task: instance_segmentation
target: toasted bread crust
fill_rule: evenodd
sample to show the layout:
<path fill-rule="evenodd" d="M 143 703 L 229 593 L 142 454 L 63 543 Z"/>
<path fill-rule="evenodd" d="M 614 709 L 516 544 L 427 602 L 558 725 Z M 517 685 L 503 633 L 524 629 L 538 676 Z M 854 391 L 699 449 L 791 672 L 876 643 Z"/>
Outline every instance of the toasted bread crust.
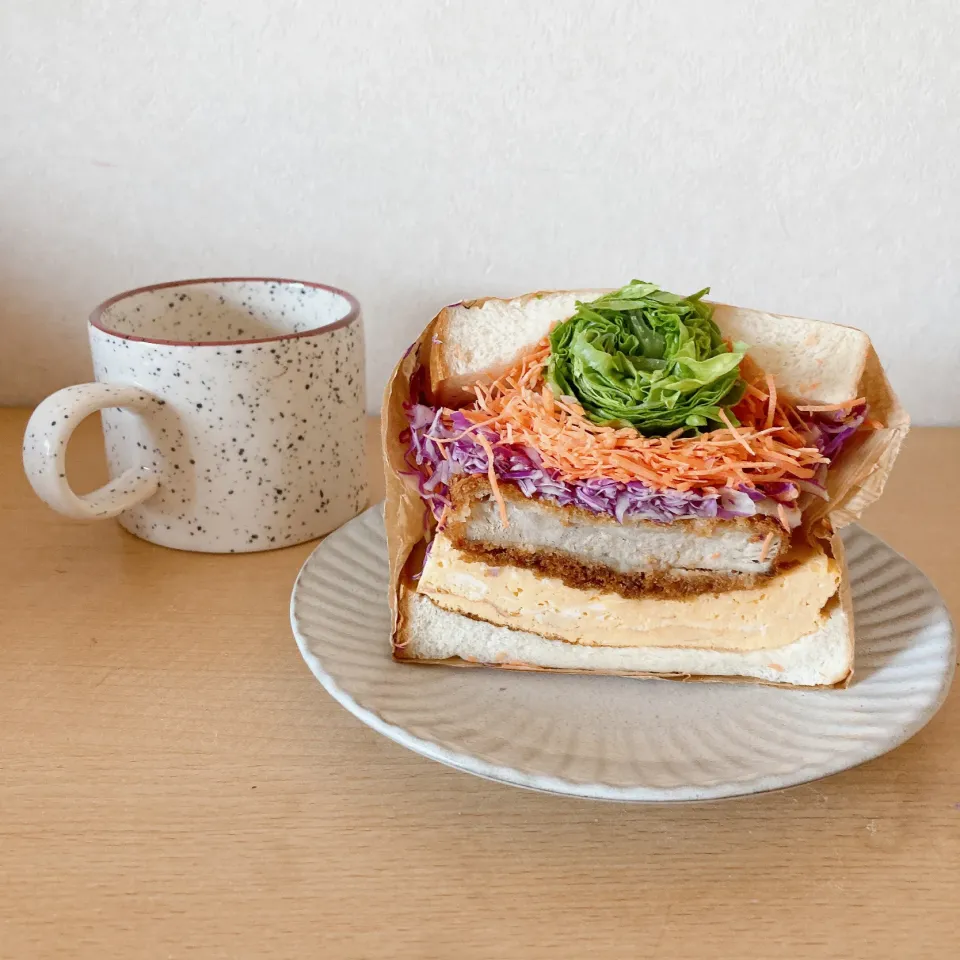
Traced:
<path fill-rule="evenodd" d="M 450 308 L 446 306 L 438 315 L 434 322 L 434 329 L 428 363 L 429 367 L 429 378 L 431 394 L 437 399 L 441 394 L 445 383 L 451 376 L 446 360 L 446 352 L 443 347 Z"/>

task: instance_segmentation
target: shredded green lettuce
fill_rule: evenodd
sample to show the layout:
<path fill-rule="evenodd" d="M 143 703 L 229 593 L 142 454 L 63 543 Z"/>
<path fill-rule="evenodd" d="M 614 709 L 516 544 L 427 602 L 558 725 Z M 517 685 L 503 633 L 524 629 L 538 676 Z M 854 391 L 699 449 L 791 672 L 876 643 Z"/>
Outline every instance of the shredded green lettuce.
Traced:
<path fill-rule="evenodd" d="M 744 387 L 738 369 L 748 346 L 738 342 L 730 350 L 712 317 L 712 308 L 701 301 L 709 287 L 687 298 L 671 294 L 650 283 L 635 280 L 623 288 L 586 304 L 578 301 L 575 315 L 559 324 L 550 335 L 551 352 L 546 377 L 555 395 L 575 398 L 594 423 L 618 427 L 631 426 L 646 436 L 664 435 L 682 427 L 688 434 L 721 426 L 720 409 L 736 425 L 731 408 L 743 397 Z"/>

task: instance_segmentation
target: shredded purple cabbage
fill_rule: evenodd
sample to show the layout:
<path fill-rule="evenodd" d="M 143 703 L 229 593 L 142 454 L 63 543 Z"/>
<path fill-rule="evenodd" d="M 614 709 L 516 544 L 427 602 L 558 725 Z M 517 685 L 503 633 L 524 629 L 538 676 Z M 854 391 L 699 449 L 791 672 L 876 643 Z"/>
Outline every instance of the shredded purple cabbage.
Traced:
<path fill-rule="evenodd" d="M 823 455 L 833 460 L 852 436 L 860 429 L 867 417 L 867 406 L 864 402 L 848 411 L 844 410 L 818 413 L 811 416 L 809 422 L 810 429 L 814 443 Z"/>
<path fill-rule="evenodd" d="M 500 436 L 489 428 L 474 428 L 462 412 L 437 409 L 421 404 L 407 405 L 409 428 L 401 439 L 408 444 L 407 462 L 420 494 L 438 520 L 448 504 L 450 482 L 459 476 L 488 474 L 488 452 L 474 437 L 480 432 L 492 449 L 496 480 L 515 484 L 526 497 L 540 497 L 561 506 L 576 505 L 597 514 L 607 514 L 622 522 L 628 517 L 666 522 L 682 518 L 732 518 L 778 513 L 778 505 L 785 505 L 791 525 L 799 524 L 798 500 L 804 494 L 826 498 L 826 464 L 812 480 L 768 483 L 756 487 L 722 488 L 714 494 L 657 490 L 638 480 L 625 483 L 603 478 L 572 482 L 561 480 L 556 471 L 545 467 L 536 449 L 525 445 L 502 442 Z M 848 412 L 822 413 L 807 417 L 812 441 L 825 456 L 832 460 L 866 419 L 865 404 Z"/>

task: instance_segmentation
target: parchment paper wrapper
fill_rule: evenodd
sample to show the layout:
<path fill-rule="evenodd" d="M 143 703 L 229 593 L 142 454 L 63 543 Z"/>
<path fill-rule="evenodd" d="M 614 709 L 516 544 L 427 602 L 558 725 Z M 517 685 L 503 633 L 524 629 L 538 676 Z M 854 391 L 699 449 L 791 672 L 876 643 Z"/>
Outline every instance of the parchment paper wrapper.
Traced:
<path fill-rule="evenodd" d="M 828 542 L 830 549 L 842 563 L 842 547 L 834 532 L 857 520 L 864 510 L 880 496 L 909 427 L 909 419 L 892 390 L 875 351 L 871 345 L 858 393 L 868 401 L 870 418 L 881 425 L 878 429 L 861 431 L 851 439 L 831 466 L 828 475 L 829 501 L 808 507 L 803 517 L 808 535 Z M 394 632 L 397 625 L 398 607 L 404 567 L 413 550 L 431 536 L 432 519 L 410 478 L 404 479 L 403 472 L 411 470 L 405 461 L 406 445 L 400 441 L 400 434 L 408 425 L 403 406 L 410 398 L 412 388 L 416 393 L 427 387 L 429 366 L 435 328 L 443 315 L 443 310 L 428 325 L 397 365 L 386 387 L 382 410 L 382 446 L 385 463 L 386 497 L 384 514 L 390 566 L 390 602 Z M 479 305 L 492 297 L 462 302 L 467 307 Z M 849 605 L 849 595 L 842 598 Z"/>

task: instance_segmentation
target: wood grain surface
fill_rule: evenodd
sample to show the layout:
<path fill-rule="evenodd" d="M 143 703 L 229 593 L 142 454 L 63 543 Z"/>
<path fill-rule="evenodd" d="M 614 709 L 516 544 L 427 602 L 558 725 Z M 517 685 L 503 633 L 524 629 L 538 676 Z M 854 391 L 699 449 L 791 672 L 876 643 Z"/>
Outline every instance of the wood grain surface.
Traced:
<path fill-rule="evenodd" d="M 960 698 L 956 690 L 928 728 L 892 754 L 815 784 L 754 798 L 684 806 L 610 805 L 539 795 L 472 778 L 409 753 L 363 726 L 324 693 L 300 658 L 288 625 L 289 590 L 313 544 L 257 555 L 222 557 L 170 551 L 132 538 L 111 521 L 82 525 L 60 518 L 33 497 L 19 467 L 19 446 L 27 411 L 0 411 L 0 637 L 0 958 L 80 958 L 567 958 L 955 958 L 960 953 Z M 955 488 L 960 469 L 960 430 L 932 429 L 912 433 L 883 498 L 864 523 L 925 570 L 943 592 L 955 620 L 960 612 L 960 523 Z M 91 419 L 72 443 L 70 473 L 76 485 L 90 489 L 104 476 L 97 424 Z"/>

